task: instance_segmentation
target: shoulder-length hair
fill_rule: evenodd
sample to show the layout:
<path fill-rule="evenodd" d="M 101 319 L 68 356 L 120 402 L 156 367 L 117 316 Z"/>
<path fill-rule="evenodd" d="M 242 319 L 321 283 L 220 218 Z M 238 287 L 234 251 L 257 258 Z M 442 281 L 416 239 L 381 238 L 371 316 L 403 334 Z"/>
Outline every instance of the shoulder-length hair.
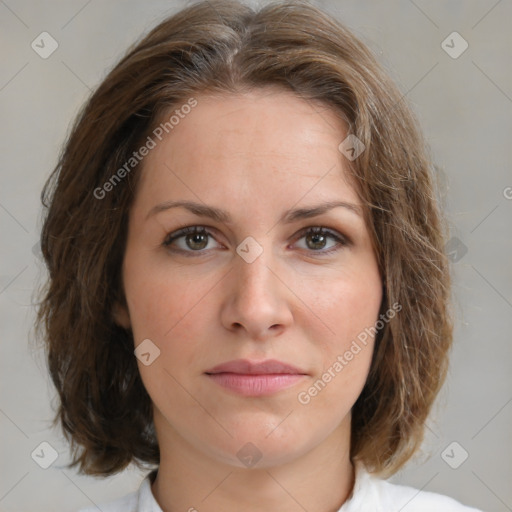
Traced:
<path fill-rule="evenodd" d="M 435 169 L 416 121 L 402 95 L 365 46 L 345 26 L 312 5 L 294 0 L 269 4 L 257 11 L 234 0 L 201 1 L 164 20 L 130 49 L 97 88 L 82 109 L 40 197 L 46 209 L 40 245 L 50 275 L 38 310 L 37 325 L 43 335 L 49 370 L 61 400 L 52 425 L 59 423 L 74 453 L 70 468 L 78 464 L 80 473 L 109 476 L 122 470 L 133 461 L 139 467 L 159 464 L 159 451 L 153 423 L 151 400 L 142 383 L 135 358 L 132 332 L 116 324 L 112 316 L 116 304 L 126 305 L 120 272 L 125 248 L 128 213 L 144 161 L 129 167 L 125 166 L 170 111 L 202 93 L 237 93 L 268 86 L 284 89 L 308 101 L 318 101 L 339 115 L 365 148 L 358 158 L 346 161 L 361 201 L 383 279 L 383 312 L 398 302 L 402 310 L 378 332 L 368 380 L 352 411 L 351 458 L 361 460 L 371 472 L 389 475 L 397 471 L 421 445 L 426 419 L 446 374 L 452 335 L 449 264 L 444 253 L 445 227 L 436 198 Z"/>

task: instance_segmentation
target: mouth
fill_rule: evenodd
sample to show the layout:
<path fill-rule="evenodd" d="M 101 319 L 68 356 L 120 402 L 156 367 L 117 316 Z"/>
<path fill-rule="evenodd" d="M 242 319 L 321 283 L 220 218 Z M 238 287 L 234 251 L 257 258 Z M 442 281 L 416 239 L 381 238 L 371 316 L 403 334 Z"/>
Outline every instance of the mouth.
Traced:
<path fill-rule="evenodd" d="M 288 364 L 275 360 L 268 360 L 260 362 L 252 362 L 248 360 L 239 359 L 219 365 L 205 372 L 206 375 L 217 384 L 230 391 L 245 396 L 265 396 L 273 394 L 288 388 L 294 385 L 303 379 L 308 375 L 305 371 Z"/>

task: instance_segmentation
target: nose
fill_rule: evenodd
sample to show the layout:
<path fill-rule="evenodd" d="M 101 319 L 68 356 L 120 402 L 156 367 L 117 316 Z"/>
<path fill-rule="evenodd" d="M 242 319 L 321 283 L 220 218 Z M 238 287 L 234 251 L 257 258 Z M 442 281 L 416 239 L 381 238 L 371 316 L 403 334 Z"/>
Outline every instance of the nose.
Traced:
<path fill-rule="evenodd" d="M 226 294 L 221 313 L 221 321 L 225 328 L 236 333 L 241 337 L 261 341 L 276 337 L 283 333 L 292 323 L 293 317 L 290 300 L 294 296 L 286 284 L 286 280 L 273 268 L 276 267 L 264 251 L 257 259 L 249 263 L 237 255 L 233 263 L 234 267 L 227 275 Z"/>

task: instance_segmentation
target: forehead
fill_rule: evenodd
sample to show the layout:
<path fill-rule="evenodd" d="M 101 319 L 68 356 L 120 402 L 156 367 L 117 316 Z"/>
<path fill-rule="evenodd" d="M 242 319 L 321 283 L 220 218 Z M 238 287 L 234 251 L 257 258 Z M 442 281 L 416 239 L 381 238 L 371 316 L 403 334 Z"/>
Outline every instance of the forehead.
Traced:
<path fill-rule="evenodd" d="M 346 125 L 333 109 L 319 102 L 308 101 L 286 91 L 265 88 L 245 93 L 214 95 L 194 95 L 197 104 L 192 108 L 182 110 L 179 120 L 145 157 L 138 193 L 140 200 L 167 200 L 186 196 L 192 199 L 210 199 L 221 203 L 231 196 L 259 199 L 273 204 L 288 200 L 298 201 L 307 194 L 311 199 L 337 199 L 357 201 L 357 196 L 347 180 L 344 157 L 337 148 L 346 135 Z M 175 106 L 161 118 L 166 122 L 181 106 Z"/>

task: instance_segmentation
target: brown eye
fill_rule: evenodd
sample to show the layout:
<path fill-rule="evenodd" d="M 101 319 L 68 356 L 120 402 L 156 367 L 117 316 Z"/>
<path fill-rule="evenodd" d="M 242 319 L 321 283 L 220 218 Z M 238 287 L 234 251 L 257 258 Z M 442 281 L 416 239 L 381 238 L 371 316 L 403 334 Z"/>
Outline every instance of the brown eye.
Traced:
<path fill-rule="evenodd" d="M 305 237 L 308 248 L 314 250 L 324 249 L 327 242 L 327 238 L 324 234 L 320 233 L 310 233 Z"/>
<path fill-rule="evenodd" d="M 213 240 L 213 236 L 202 226 L 191 226 L 179 230 L 171 234 L 164 240 L 163 245 L 172 250 L 185 253 L 200 253 L 207 249 L 210 241 Z"/>
<path fill-rule="evenodd" d="M 300 248 L 318 253 L 321 255 L 330 253 L 340 249 L 343 246 L 348 245 L 348 241 L 341 234 L 319 227 L 315 227 L 313 228 L 309 228 L 301 232 L 299 236 L 299 240 L 305 240 L 305 244 Z"/>
<path fill-rule="evenodd" d="M 185 242 L 190 249 L 199 250 L 204 249 L 208 243 L 208 239 L 209 235 L 205 233 L 195 233 L 193 234 L 189 234 L 185 236 Z"/>

